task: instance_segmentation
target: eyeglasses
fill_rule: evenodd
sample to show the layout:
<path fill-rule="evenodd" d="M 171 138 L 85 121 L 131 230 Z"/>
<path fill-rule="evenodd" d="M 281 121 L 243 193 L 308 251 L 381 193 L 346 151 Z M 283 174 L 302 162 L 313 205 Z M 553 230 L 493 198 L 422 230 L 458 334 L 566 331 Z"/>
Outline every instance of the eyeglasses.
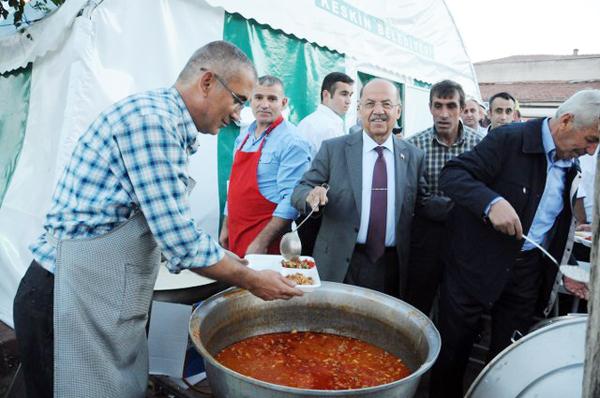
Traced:
<path fill-rule="evenodd" d="M 361 106 L 368 110 L 371 110 L 375 108 L 378 103 L 381 104 L 382 108 L 387 111 L 391 110 L 395 107 L 401 105 L 399 104 L 395 104 L 390 101 L 386 100 L 382 101 L 377 101 L 367 100 L 361 104 Z"/>
<path fill-rule="evenodd" d="M 244 96 L 237 94 L 232 90 L 229 87 L 226 83 L 220 76 L 213 72 L 213 75 L 217 81 L 219 81 L 223 86 L 229 92 L 232 97 L 237 109 L 240 110 L 246 106 L 247 100 Z"/>

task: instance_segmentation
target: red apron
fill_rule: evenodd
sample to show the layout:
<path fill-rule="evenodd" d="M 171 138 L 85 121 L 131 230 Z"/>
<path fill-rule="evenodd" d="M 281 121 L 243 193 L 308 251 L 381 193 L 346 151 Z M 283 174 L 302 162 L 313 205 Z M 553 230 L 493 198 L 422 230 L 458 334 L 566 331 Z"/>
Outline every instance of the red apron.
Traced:
<path fill-rule="evenodd" d="M 257 170 L 263 147 L 269 133 L 277 127 L 284 119 L 280 116 L 266 129 L 265 134 L 257 152 L 243 152 L 242 150 L 251 133 L 246 136 L 238 150 L 235 152 L 229 184 L 227 205 L 228 212 L 229 250 L 241 257 L 245 256 L 247 248 L 270 221 L 277 204 L 268 200 L 260 193 L 257 180 Z M 279 238 L 268 249 L 268 254 L 279 254 Z"/>

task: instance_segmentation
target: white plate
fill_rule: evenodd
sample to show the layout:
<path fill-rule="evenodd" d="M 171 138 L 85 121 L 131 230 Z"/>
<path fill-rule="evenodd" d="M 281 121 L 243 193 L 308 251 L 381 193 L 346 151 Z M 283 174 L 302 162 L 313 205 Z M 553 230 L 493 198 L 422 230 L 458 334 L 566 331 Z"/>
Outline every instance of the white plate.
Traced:
<path fill-rule="evenodd" d="M 282 275 L 285 276 L 296 273 L 300 273 L 313 279 L 314 284 L 308 285 L 296 285 L 297 288 L 305 292 L 311 292 L 322 285 L 318 273 L 317 266 L 309 269 L 302 269 L 286 268 L 282 267 L 281 262 L 284 258 L 280 255 L 267 255 L 249 254 L 244 257 L 249 261 L 249 267 L 256 270 L 272 270 L 278 272 Z M 301 256 L 300 259 L 309 259 L 314 261 L 313 257 Z"/>
<path fill-rule="evenodd" d="M 284 276 L 291 275 L 298 273 L 302 274 L 306 277 L 311 277 L 314 283 L 309 285 L 297 285 L 296 287 L 301 290 L 305 292 L 312 292 L 317 288 L 321 286 L 321 284 L 318 272 L 315 265 L 315 267 L 308 269 L 298 269 L 281 267 L 280 273 Z"/>
<path fill-rule="evenodd" d="M 589 283 L 589 278 L 590 276 L 589 271 L 581 267 L 577 266 L 565 265 L 560 265 L 560 272 L 567 277 L 579 282 L 585 283 Z"/>
<path fill-rule="evenodd" d="M 585 238 L 587 237 L 591 237 L 593 233 L 586 231 L 576 231 L 575 234 L 574 238 L 575 242 L 579 243 L 587 247 L 591 247 L 591 240 Z"/>
<path fill-rule="evenodd" d="M 590 272 L 590 262 L 578 261 L 577 262 L 579 267 L 583 269 L 588 272 Z"/>

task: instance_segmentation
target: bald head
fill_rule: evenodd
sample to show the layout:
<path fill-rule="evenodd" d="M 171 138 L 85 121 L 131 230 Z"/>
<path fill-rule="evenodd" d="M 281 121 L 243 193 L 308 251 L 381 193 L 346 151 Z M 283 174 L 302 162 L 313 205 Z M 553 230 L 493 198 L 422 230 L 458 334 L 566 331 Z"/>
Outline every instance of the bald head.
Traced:
<path fill-rule="evenodd" d="M 216 134 L 223 127 L 229 124 L 239 122 L 240 114 L 245 102 L 249 99 L 257 78 L 256 70 L 246 55 L 233 44 L 223 41 L 214 41 L 203 46 L 194 53 L 181 72 L 175 84 L 192 118 L 198 131 L 210 134 Z"/>
<path fill-rule="evenodd" d="M 395 101 L 398 103 L 402 102 L 401 101 L 400 96 L 400 92 L 398 89 L 397 85 L 390 81 L 386 79 L 380 78 L 374 78 L 369 81 L 363 86 L 362 87 L 360 91 L 360 100 L 362 100 L 365 89 L 371 85 L 372 84 L 384 85 L 388 85 L 389 86 L 395 90 Z"/>

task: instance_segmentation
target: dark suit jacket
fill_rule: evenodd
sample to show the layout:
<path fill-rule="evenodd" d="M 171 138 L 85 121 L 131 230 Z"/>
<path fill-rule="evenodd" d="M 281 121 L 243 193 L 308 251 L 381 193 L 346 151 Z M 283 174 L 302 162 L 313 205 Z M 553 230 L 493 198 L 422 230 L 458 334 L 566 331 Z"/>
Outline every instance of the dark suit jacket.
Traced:
<path fill-rule="evenodd" d="M 503 126 L 492 131 L 472 150 L 449 161 L 442 171 L 440 178 L 441 189 L 456 202 L 449 223 L 448 267 L 447 272 L 452 280 L 461 284 L 469 294 L 486 306 L 491 306 L 499 297 L 509 277 L 511 267 L 521 248 L 523 242 L 495 230 L 490 223 L 484 220 L 484 211 L 494 197 L 501 196 L 513 206 L 519 216 L 525 235 L 529 231 L 545 187 L 547 168 L 547 158 L 543 146 L 541 129 L 543 118 L 522 123 L 515 123 Z M 563 199 L 565 206 L 549 232 L 552 236 L 549 252 L 559 261 L 564 261 L 564 253 L 568 235 L 572 222 L 572 207 L 576 190 L 571 183 L 579 181 L 578 162 L 568 170 Z M 558 268 L 545 257 L 546 267 L 544 294 L 548 294 Z"/>
<path fill-rule="evenodd" d="M 322 221 L 313 252 L 321 279 L 331 281 L 342 282 L 347 272 L 359 231 L 362 194 L 362 151 L 363 146 L 362 131 L 324 141 L 311 166 L 310 170 L 306 172 L 292 194 L 292 204 L 302 213 L 308 213 L 306 198 L 312 188 L 326 182 L 331 186 L 328 195 L 329 202 L 322 210 Z M 424 153 L 414 146 L 393 136 L 394 148 L 396 191 L 395 212 L 396 226 L 396 246 L 399 262 L 400 290 L 397 295 L 402 296 L 405 289 L 411 225 L 414 210 L 421 211 L 432 219 L 445 220 L 451 204 L 448 199 L 430 198 L 424 174 Z"/>

